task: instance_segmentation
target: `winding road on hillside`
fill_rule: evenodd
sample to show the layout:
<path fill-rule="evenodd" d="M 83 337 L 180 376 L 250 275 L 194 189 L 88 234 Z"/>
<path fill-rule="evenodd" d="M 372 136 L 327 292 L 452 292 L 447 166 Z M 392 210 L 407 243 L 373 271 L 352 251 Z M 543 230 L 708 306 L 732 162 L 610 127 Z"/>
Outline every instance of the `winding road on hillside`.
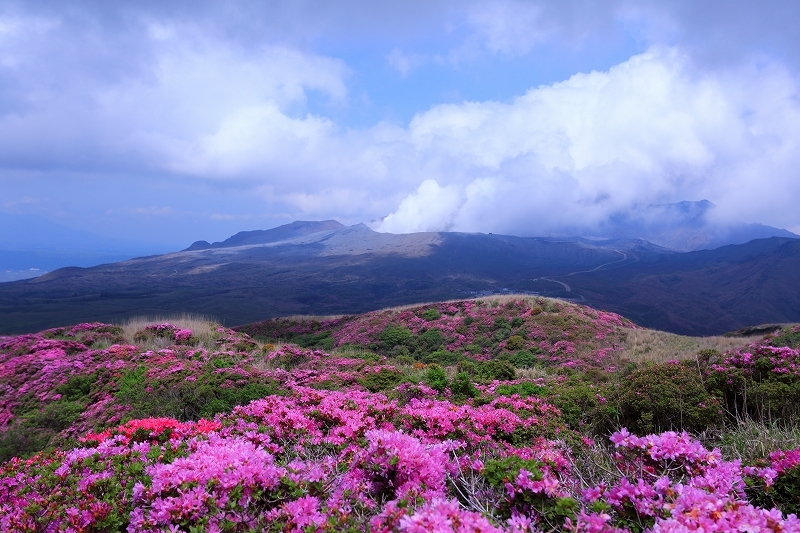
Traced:
<path fill-rule="evenodd" d="M 624 262 L 628 260 L 628 253 L 618 250 L 613 250 L 613 251 L 622 255 L 622 259 L 602 264 L 590 270 L 576 271 L 558 277 L 568 277 L 577 274 L 594 272 L 609 266 Z M 583 295 L 577 293 L 573 293 L 570 285 L 565 282 L 555 279 L 547 277 L 542 277 L 540 278 L 535 278 L 533 281 L 541 280 L 548 281 L 561 285 L 567 293 L 575 294 L 575 298 L 567 298 L 570 300 L 578 302 L 582 302 L 587 301 Z M 633 262 L 639 262 L 639 257 L 632 253 L 630 254 L 633 258 Z"/>

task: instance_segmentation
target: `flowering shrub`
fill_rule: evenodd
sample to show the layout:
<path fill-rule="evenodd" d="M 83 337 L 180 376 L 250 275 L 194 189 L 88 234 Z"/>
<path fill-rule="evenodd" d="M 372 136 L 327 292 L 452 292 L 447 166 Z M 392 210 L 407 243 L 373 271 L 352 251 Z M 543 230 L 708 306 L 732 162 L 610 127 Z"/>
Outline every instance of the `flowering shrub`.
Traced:
<path fill-rule="evenodd" d="M 768 337 L 735 351 L 724 354 L 712 351 L 700 353 L 699 362 L 703 369 L 707 387 L 724 401 L 725 408 L 730 413 L 737 416 L 748 416 L 757 420 L 768 420 L 778 418 L 788 421 L 797 420 L 800 416 L 800 348 L 793 348 L 789 346 L 773 346 L 772 342 L 782 336 L 772 338 Z M 798 328 L 796 327 L 783 334 L 791 337 Z"/>
<path fill-rule="evenodd" d="M 796 349 L 767 339 L 729 354 L 704 354 L 695 368 L 671 363 L 636 370 L 619 383 L 600 367 L 613 349 L 621 328 L 633 327 L 618 316 L 569 304 L 511 302 L 496 305 L 456 302 L 314 323 L 279 322 L 311 343 L 313 338 L 352 344 L 355 339 L 380 353 L 349 358 L 295 345 L 263 347 L 243 333 L 219 327 L 217 346 L 209 349 L 185 343 L 193 334 L 164 323 L 142 330 L 166 342 L 144 343 L 153 349 L 127 344 L 112 326 L 90 324 L 0 339 L 0 448 L 9 460 L 0 465 L 0 531 L 137 532 L 141 531 L 310 532 L 359 531 L 464 533 L 750 531 L 799 533 L 800 450 L 779 451 L 752 465 L 726 460 L 685 433 L 669 431 L 638 436 L 623 429 L 612 433 L 608 445 L 598 436 L 634 408 L 636 424 L 649 411 L 653 427 L 672 425 L 717 408 L 712 392 L 751 411 L 758 405 L 745 403 L 738 387 L 794 383 Z M 457 373 L 434 364 L 401 365 L 385 356 L 400 350 L 431 349 L 441 342 L 439 357 L 458 355 Z M 511 364 L 521 338 L 527 354 L 542 363 L 563 365 L 558 375 L 518 380 Z M 676 419 L 672 413 L 676 399 L 685 401 Z"/>
<path fill-rule="evenodd" d="M 770 507 L 775 506 L 785 513 L 800 513 L 800 449 L 784 451 L 777 451 L 772 453 L 769 458 L 761 463 L 761 468 L 753 467 L 746 470 L 750 476 L 745 480 L 748 482 L 746 490 L 750 500 L 764 507 Z"/>
<path fill-rule="evenodd" d="M 352 419 L 335 421 L 314 409 L 282 413 L 292 420 L 277 430 L 248 421 L 248 411 L 271 417 L 258 402 L 211 422 L 188 424 L 162 419 L 127 424 L 100 437 L 88 435 L 82 448 L 39 455 L 29 460 L 14 459 L 0 468 L 0 530 L 7 531 L 253 531 L 340 531 L 344 530 L 509 532 L 532 531 L 694 531 L 800 531 L 800 520 L 775 509 L 757 507 L 744 498 L 745 474 L 769 480 L 781 475 L 774 468 L 745 469 L 737 462 L 722 461 L 717 450 L 709 451 L 685 434 L 669 433 L 637 437 L 623 430 L 613 435 L 617 476 L 599 485 L 585 485 L 575 475 L 569 455 L 543 440 L 530 447 L 483 446 L 479 441 L 436 438 L 430 431 L 422 439 L 393 428 L 386 418 L 394 408 L 383 411 L 383 417 L 355 416 L 362 426 L 341 442 L 333 436 Z M 329 412 L 336 407 L 325 394 L 310 401 Z M 795 469 L 793 453 L 774 458 L 774 464 Z M 368 405 L 348 409 L 354 414 Z M 305 426 L 309 431 L 285 431 Z"/>
<path fill-rule="evenodd" d="M 326 334 L 331 347 L 350 345 L 364 347 L 386 356 L 409 354 L 422 361 L 443 364 L 442 355 L 431 361 L 425 359 L 434 352 L 450 353 L 453 364 L 466 354 L 472 359 L 486 360 L 524 350 L 543 365 L 601 366 L 619 346 L 625 330 L 637 327 L 618 315 L 564 302 L 555 304 L 543 299 L 511 301 L 494 306 L 486 302 L 472 300 L 437 304 L 408 309 L 379 311 L 327 321 L 276 319 L 236 328 L 255 337 L 288 340 L 313 347 Z M 520 359 L 521 366 L 533 366 L 531 359 Z"/>
<path fill-rule="evenodd" d="M 183 329 L 169 323 L 162 323 L 147 326 L 141 331 L 137 332 L 134 337 L 134 341 L 141 342 L 145 341 L 151 338 L 160 338 L 172 341 L 179 345 L 191 345 L 196 343 L 196 339 L 193 336 L 193 332 L 189 329 Z"/>

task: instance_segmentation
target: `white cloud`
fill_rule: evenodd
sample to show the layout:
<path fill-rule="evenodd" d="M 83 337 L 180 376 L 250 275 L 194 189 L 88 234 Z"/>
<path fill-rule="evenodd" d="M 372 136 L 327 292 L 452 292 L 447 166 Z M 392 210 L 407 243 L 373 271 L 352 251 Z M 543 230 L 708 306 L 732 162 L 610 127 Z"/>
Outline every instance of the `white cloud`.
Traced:
<path fill-rule="evenodd" d="M 293 153 L 293 138 L 305 143 L 319 131 L 332 127 L 327 119 L 308 116 L 304 110 L 309 91 L 318 91 L 334 102 L 347 101 L 346 77 L 349 71 L 342 61 L 277 45 L 244 51 L 228 43 L 209 39 L 191 28 L 151 24 L 142 44 L 148 55 L 126 75 L 109 80 L 59 78 L 60 72 L 36 72 L 34 50 L 22 62 L 23 80 L 48 89 L 29 94 L 16 112 L 0 113 L 0 161 L 9 166 L 27 167 L 78 166 L 84 169 L 192 173 L 200 175 L 236 177 L 245 169 L 252 169 L 252 159 L 240 159 L 243 153 Z M 20 37 L 13 49 L 16 54 L 31 35 Z M 74 69 L 87 66 L 79 62 Z"/>
<path fill-rule="evenodd" d="M 461 192 L 458 187 L 452 186 L 441 187 L 435 180 L 425 180 L 419 186 L 417 190 L 402 201 L 396 212 L 387 216 L 379 226 L 381 231 L 398 233 L 426 231 L 432 226 L 438 229 L 447 230 L 462 203 Z"/>
<path fill-rule="evenodd" d="M 387 62 L 395 68 L 404 78 L 413 70 L 420 66 L 424 61 L 423 55 L 415 54 L 410 54 L 404 53 L 401 49 L 396 47 L 386 57 Z"/>
<path fill-rule="evenodd" d="M 693 70 L 691 61 L 676 49 L 656 48 L 603 72 L 580 73 L 563 82 L 533 89 L 509 103 L 475 102 L 437 106 L 413 119 L 407 131 L 422 180 L 435 179 L 409 195 L 379 228 L 387 232 L 452 229 L 535 234 L 591 227 L 613 214 L 644 204 L 706 198 L 720 206 L 715 211 L 720 218 L 761 222 L 781 226 L 796 226 L 797 215 L 790 205 L 800 194 L 796 168 L 800 168 L 800 103 L 797 98 L 797 80 L 778 64 L 761 64 L 705 74 Z M 415 207 L 437 205 L 438 188 L 447 189 L 449 198 L 464 198 L 458 203 L 446 201 L 439 210 Z"/>
<path fill-rule="evenodd" d="M 474 4 L 468 15 L 469 21 L 489 50 L 509 54 L 519 54 L 529 52 L 533 47 L 546 41 L 555 33 L 556 28 L 552 25 L 548 25 L 543 16 L 543 7 L 536 3 L 517 0 L 504 0 L 495 2 Z"/>

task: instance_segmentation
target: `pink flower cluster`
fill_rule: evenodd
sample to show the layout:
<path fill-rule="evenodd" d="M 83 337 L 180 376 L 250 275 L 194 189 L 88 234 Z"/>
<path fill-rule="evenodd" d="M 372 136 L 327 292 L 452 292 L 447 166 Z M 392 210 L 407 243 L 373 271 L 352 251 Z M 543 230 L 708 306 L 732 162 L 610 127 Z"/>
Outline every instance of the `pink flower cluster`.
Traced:
<path fill-rule="evenodd" d="M 711 370 L 724 374 L 733 374 L 740 370 L 746 376 L 753 376 L 756 371 L 756 362 L 765 361 L 772 373 L 790 376 L 800 376 L 800 349 L 788 347 L 776 347 L 768 345 L 763 341 L 759 341 L 741 349 L 726 354 L 722 361 L 711 366 Z"/>
<path fill-rule="evenodd" d="M 687 434 L 671 432 L 643 437 L 636 437 L 623 430 L 612 435 L 611 440 L 621 453 L 617 455 L 618 466 L 624 474 L 614 485 L 589 488 L 584 493 L 585 502 L 590 504 L 600 502 L 610 505 L 620 516 L 642 523 L 651 522 L 653 532 L 703 531 L 716 532 L 752 531 L 767 532 L 800 532 L 800 522 L 794 514 L 784 518 L 779 510 L 757 508 L 747 502 L 744 496 L 744 478 L 747 472 L 738 461 L 723 461 L 718 450 L 709 451 Z M 634 476 L 633 481 L 626 476 Z"/>
<path fill-rule="evenodd" d="M 800 532 L 798 518 L 751 505 L 743 498 L 743 470 L 739 463 L 722 461 L 717 451 L 709 451 L 685 434 L 667 433 L 637 437 L 623 430 L 613 435 L 619 477 L 608 484 L 583 488 L 577 511 L 559 523 L 542 523 L 541 508 L 524 502 L 539 502 L 545 506 L 570 498 L 581 485 L 571 468 L 572 460 L 552 443 L 542 439 L 520 448 L 502 445 L 502 438 L 489 427 L 510 429 L 524 422 L 512 411 L 536 408 L 520 399 L 510 399 L 507 406 L 493 405 L 486 412 L 472 411 L 473 420 L 461 420 L 444 431 L 427 415 L 414 413 L 417 409 L 437 411 L 435 420 L 448 422 L 446 402 L 413 404 L 403 408 L 377 395 L 352 391 L 345 393 L 301 389 L 290 398 L 268 397 L 214 420 L 189 424 L 167 419 L 134 420 L 101 436 L 88 435 L 82 448 L 42 455 L 26 461 L 15 459 L 0 469 L 0 531 L 37 531 L 42 522 L 55 525 L 54 531 L 104 530 L 115 519 L 128 531 L 174 531 L 198 529 L 209 531 L 335 531 L 348 528 L 392 532 L 444 531 L 489 533 L 542 531 L 623 532 L 637 522 L 647 531 Z M 524 468 L 512 473 L 502 492 L 484 496 L 513 511 L 505 520 L 464 504 L 465 480 L 482 475 L 485 459 L 512 457 L 541 461 L 538 474 Z M 408 421 L 420 434 L 416 436 L 399 429 Z M 795 453 L 774 459 L 794 462 Z M 458 430 L 470 422 L 471 431 Z"/>
<path fill-rule="evenodd" d="M 163 323 L 146 326 L 144 331 L 152 334 L 157 337 L 172 339 L 177 345 L 188 345 L 194 342 L 193 334 L 192 330 L 178 327 L 169 323 Z"/>

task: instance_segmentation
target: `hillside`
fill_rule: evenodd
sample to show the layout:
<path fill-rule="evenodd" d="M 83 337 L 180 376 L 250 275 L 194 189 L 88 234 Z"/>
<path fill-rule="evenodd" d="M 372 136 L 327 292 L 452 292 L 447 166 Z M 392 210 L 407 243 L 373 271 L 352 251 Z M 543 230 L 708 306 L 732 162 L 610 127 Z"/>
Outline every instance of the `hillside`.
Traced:
<path fill-rule="evenodd" d="M 500 293 L 527 293 L 573 300 L 620 313 L 643 326 L 685 334 L 714 335 L 766 322 L 781 323 L 800 321 L 800 287 L 796 282 L 796 272 L 800 271 L 800 240 L 771 238 L 699 252 L 676 253 L 639 240 L 548 239 L 460 233 L 422 233 L 398 235 L 374 232 L 365 226 L 338 227 L 333 222 L 299 223 L 252 235 L 248 233 L 207 247 L 86 268 L 65 268 L 31 280 L 0 284 L 0 333 L 30 332 L 65 324 L 96 321 L 118 321 L 131 316 L 187 312 L 213 316 L 228 327 L 288 315 L 354 314 L 391 306 Z"/>
<path fill-rule="evenodd" d="M 0 339 L 0 461 L 34 455 L 0 464 L 0 530 L 167 531 L 292 531 L 483 532 L 599 531 L 632 532 L 706 529 L 788 532 L 800 530 L 792 488 L 800 472 L 800 435 L 739 448 L 734 412 L 763 424 L 769 411 L 796 425 L 800 328 L 787 328 L 759 339 L 741 340 L 729 350 L 673 350 L 671 361 L 644 364 L 628 357 L 663 335 L 644 331 L 618 315 L 551 299 L 508 297 L 444 302 L 328 319 L 299 318 L 267 321 L 245 327 L 256 337 L 196 319 L 178 318 L 169 323 L 138 320 L 121 326 L 93 323 Z M 720 436 L 722 452 L 670 428 Z M 705 340 L 684 339 L 684 346 L 700 346 Z"/>
<path fill-rule="evenodd" d="M 719 334 L 751 325 L 774 322 L 794 322 L 800 320 L 800 291 L 797 284 L 800 271 L 800 239 L 759 239 L 743 245 L 733 245 L 711 250 L 677 254 L 643 257 L 641 264 L 631 264 L 587 274 L 577 274 L 566 279 L 592 305 L 621 313 L 639 324 L 687 335 Z"/>
<path fill-rule="evenodd" d="M 359 313 L 388 306 L 471 296 L 486 291 L 516 288 L 532 277 L 563 274 L 620 260 L 614 246 L 647 247 L 646 243 L 588 243 L 476 234 L 425 233 L 401 235 L 376 233 L 362 224 L 269 243 L 195 250 L 142 258 L 84 269 L 74 268 L 62 269 L 31 280 L 0 284 L 0 332 L 11 333 L 29 332 L 70 323 L 97 321 L 116 321 L 126 317 L 172 312 L 188 312 L 213 316 L 230 326 L 274 317 L 301 314 Z"/>

